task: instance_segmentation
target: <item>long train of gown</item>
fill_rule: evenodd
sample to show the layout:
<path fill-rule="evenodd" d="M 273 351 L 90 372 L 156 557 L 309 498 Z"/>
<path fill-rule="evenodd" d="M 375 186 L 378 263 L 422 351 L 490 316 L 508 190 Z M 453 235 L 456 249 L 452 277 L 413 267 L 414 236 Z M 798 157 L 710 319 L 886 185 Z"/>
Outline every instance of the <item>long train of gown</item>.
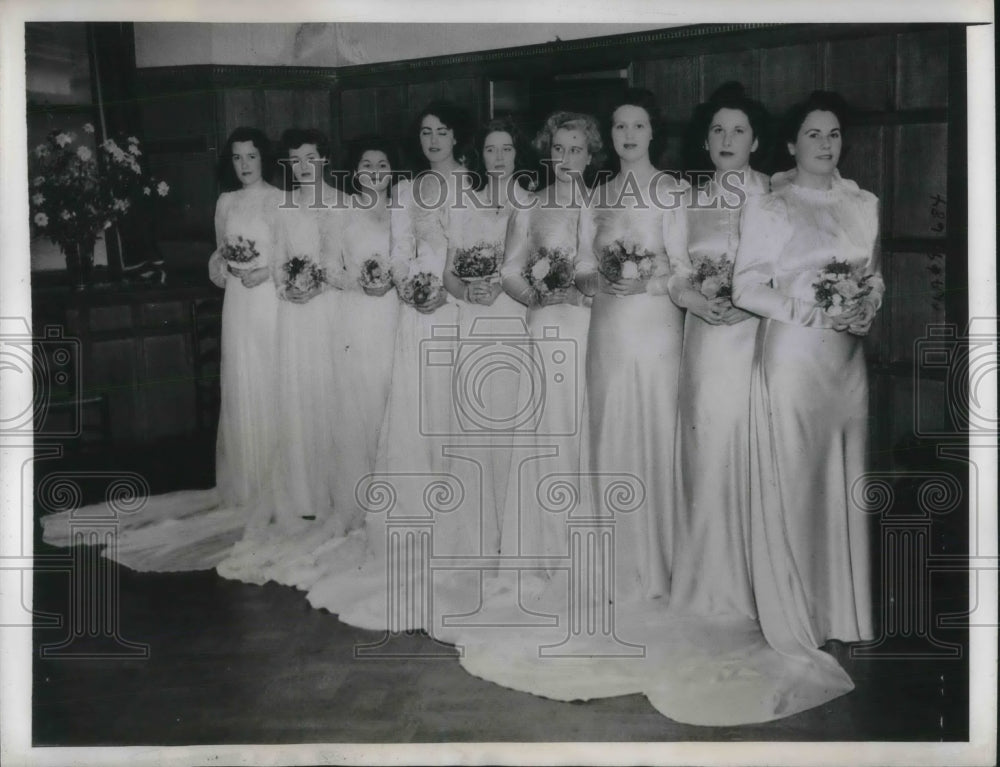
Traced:
<path fill-rule="evenodd" d="M 447 519 L 462 489 L 452 486 L 440 439 L 430 440 L 421 435 L 420 406 L 431 406 L 429 417 L 446 417 L 451 402 L 411 385 L 421 369 L 420 345 L 443 320 L 456 319 L 447 306 L 440 320 L 403 307 L 397 331 L 395 375 L 406 376 L 406 385 L 393 385 L 386 416 L 379 465 L 388 470 L 392 462 L 416 473 L 417 485 L 403 486 L 414 476 L 405 470 L 368 486 L 366 501 L 373 509 L 363 532 L 325 542 L 287 581 L 307 590 L 310 603 L 337 613 L 342 621 L 365 628 L 389 630 L 382 641 L 357 650 L 393 658 L 392 638 L 405 629 L 424 628 L 436 639 L 458 645 L 462 666 L 470 673 L 505 686 L 562 701 L 642 693 L 663 714 L 680 722 L 714 725 L 767 721 L 820 705 L 852 689 L 850 679 L 828 655 L 804 655 L 797 646 L 775 650 L 752 619 L 737 616 L 703 617 L 675 613 L 663 600 L 610 600 L 614 574 L 607 568 L 608 519 L 585 508 L 581 518 L 567 521 L 568 554 L 548 561 L 551 587 L 538 599 L 511 599 L 510 593 L 483 585 L 479 578 L 457 579 L 448 577 L 456 566 L 477 567 L 470 549 L 465 522 Z M 531 556 L 527 562 L 505 561 L 505 567 L 538 571 L 538 563 Z M 484 597 L 473 614 L 468 608 L 470 589 Z M 445 335 L 439 348 L 448 351 Z"/>
<path fill-rule="evenodd" d="M 139 571 L 211 570 L 240 538 L 248 517 L 248 504 L 255 500 L 273 470 L 277 433 L 274 403 L 277 388 L 276 347 L 278 298 L 270 281 L 249 289 L 237 278 L 210 262 L 218 271 L 213 277 L 225 285 L 221 338 L 221 400 L 216 453 L 216 486 L 206 490 L 185 490 L 123 502 L 120 498 L 42 517 L 43 539 L 54 546 L 72 545 L 78 535 L 89 530 L 88 520 L 104 523 L 113 518 L 116 525 L 116 546 L 104 551 L 122 564 Z M 279 246 L 280 223 L 276 220 L 283 193 L 267 184 L 259 188 L 221 194 L 217 205 L 215 220 L 217 244 L 220 248 L 227 238 L 238 236 L 254 240 L 261 257 L 261 265 L 270 266 Z"/>
<path fill-rule="evenodd" d="M 454 469 L 458 439 L 452 397 L 453 373 L 457 359 L 458 304 L 450 301 L 427 315 L 408 305 L 400 306 L 396 328 L 390 390 L 379 435 L 375 472 L 357 491 L 365 513 L 364 530 L 340 542 L 331 542 L 314 553 L 312 567 L 303 570 L 296 585 L 306 589 L 308 602 L 336 613 L 346 622 L 365 628 L 431 629 L 433 623 L 429 593 L 412 587 L 424 580 L 431 556 L 476 557 L 481 553 L 482 520 L 468 513 L 467 497 L 475 490 Z M 440 277 L 444 271 L 447 255 L 448 208 L 425 209 L 413 203 L 410 184 L 401 182 L 396 189 L 398 204 L 391 212 L 391 263 L 396 278 L 426 272 Z M 433 594 L 443 598 L 451 580 L 478 580 L 480 574 L 457 571 L 454 578 L 438 579 Z"/>
<path fill-rule="evenodd" d="M 511 688 L 561 700 L 586 699 L 642 692 L 662 714 L 681 722 L 714 725 L 767 721 L 818 706 L 853 689 L 851 680 L 829 655 L 769 643 L 755 619 L 741 614 L 699 615 L 670 609 L 666 599 L 648 599 L 636 591 L 642 566 L 638 555 L 649 542 L 640 536 L 617 538 L 619 521 L 611 522 L 600 505 L 565 521 L 566 556 L 535 546 L 549 572 L 549 584 L 542 594 L 521 587 L 516 599 L 499 588 L 488 595 L 475 625 L 449 625 L 442 614 L 430 631 L 435 637 L 459 645 L 462 667 L 477 676 Z M 623 312 L 625 332 L 642 333 L 652 311 L 668 317 L 665 307 L 647 300 L 667 297 L 641 296 L 621 299 L 609 296 L 607 300 L 626 305 L 638 298 L 635 310 L 612 308 L 612 317 Z M 623 419 L 643 394 L 624 376 L 615 406 Z M 624 484 L 593 483 L 610 494 L 599 497 L 600 502 L 635 503 L 635 497 Z M 663 465 L 672 466 L 672 411 L 667 407 L 664 465 L 653 460 L 648 472 L 663 471 Z M 666 325 L 671 341 L 663 348 L 675 355 L 670 367 L 675 379 L 681 327 Z M 628 553 L 624 599 L 617 580 L 619 567 L 610 554 Z M 672 505 L 668 482 L 651 512 L 667 515 Z M 633 430 L 639 436 L 656 423 L 648 409 L 637 409 L 640 420 Z M 520 562 L 502 559 L 504 566 L 538 571 L 537 556 Z M 664 371 L 654 382 L 669 389 L 670 374 Z M 642 447 L 619 444 L 619 449 L 630 455 Z M 593 316 L 588 354 L 595 354 Z M 649 532 L 649 523 L 638 516 L 640 531 Z M 656 403 L 662 392 L 653 390 L 649 399 Z M 677 253 L 679 269 L 683 269 L 683 256 Z M 654 351 L 653 362 L 663 363 Z"/>

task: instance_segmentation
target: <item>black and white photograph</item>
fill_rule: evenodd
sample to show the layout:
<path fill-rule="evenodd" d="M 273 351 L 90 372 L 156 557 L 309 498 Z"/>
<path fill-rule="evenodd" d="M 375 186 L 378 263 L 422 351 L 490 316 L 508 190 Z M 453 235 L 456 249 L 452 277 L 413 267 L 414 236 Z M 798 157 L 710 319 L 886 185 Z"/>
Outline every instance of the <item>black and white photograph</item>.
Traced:
<path fill-rule="evenodd" d="M 626 3 L 620 8 L 553 3 L 251 2 L 220 5 L 16 2 L 1 7 L 0 363 L 2 758 L 6 765 L 199 764 L 995 764 L 997 703 L 997 370 L 994 9 L 990 3 L 849 3 L 821 10 L 802 3 Z"/>

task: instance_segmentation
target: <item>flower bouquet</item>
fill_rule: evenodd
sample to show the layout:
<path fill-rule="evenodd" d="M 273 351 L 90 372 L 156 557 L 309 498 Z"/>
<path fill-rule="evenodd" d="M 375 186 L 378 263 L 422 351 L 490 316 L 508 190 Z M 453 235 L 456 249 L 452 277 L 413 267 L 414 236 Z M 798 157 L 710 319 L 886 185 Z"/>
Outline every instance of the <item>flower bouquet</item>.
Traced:
<path fill-rule="evenodd" d="M 618 282 L 624 279 L 648 279 L 652 277 L 655 268 L 654 254 L 630 240 L 624 239 L 619 239 L 604 248 L 600 256 L 598 270 L 609 282 Z"/>
<path fill-rule="evenodd" d="M 539 298 L 558 290 L 566 289 L 574 285 L 575 267 L 572 259 L 566 251 L 558 248 L 548 248 L 543 246 L 532 252 L 522 270 L 521 275 Z"/>
<path fill-rule="evenodd" d="M 465 282 L 470 282 L 480 280 L 492 280 L 497 277 L 502 260 L 502 247 L 495 243 L 480 242 L 470 247 L 456 250 L 453 261 L 453 273 Z"/>
<path fill-rule="evenodd" d="M 303 298 L 321 287 L 325 281 L 326 275 L 325 269 L 316 263 L 311 257 L 303 255 L 290 258 L 282 264 L 282 281 L 279 287 L 279 296 L 287 300 Z"/>
<path fill-rule="evenodd" d="M 263 266 L 261 254 L 256 245 L 256 239 L 245 238 L 241 235 L 228 235 L 225 240 L 220 250 L 221 255 L 226 263 L 235 274 L 244 273 Z"/>
<path fill-rule="evenodd" d="M 444 289 L 441 279 L 430 272 L 420 271 L 410 274 L 396 282 L 398 294 L 403 302 L 419 307 L 435 303 Z"/>
<path fill-rule="evenodd" d="M 96 146 L 93 138 L 80 137 L 69 131 L 53 131 L 44 142 L 34 147 L 29 154 L 30 223 L 32 234 L 47 237 L 66 254 L 68 262 L 79 259 L 80 263 L 69 265 L 86 272 L 92 262 L 94 244 L 104 231 L 121 221 L 148 199 L 163 198 L 170 192 L 168 184 L 143 171 L 139 159 L 142 155 L 138 138 L 131 136 L 121 139 L 121 144 L 111 137 Z M 85 123 L 82 131 L 90 136 L 95 133 L 94 125 Z"/>
<path fill-rule="evenodd" d="M 818 281 L 813 283 L 816 301 L 830 317 L 837 317 L 854 308 L 873 290 L 873 275 L 865 273 L 864 267 L 859 266 L 853 267 L 848 263 L 834 259 L 818 272 Z"/>
<path fill-rule="evenodd" d="M 363 288 L 377 291 L 387 287 L 392 283 L 392 276 L 389 268 L 384 258 L 379 254 L 375 254 L 363 262 L 361 269 L 361 274 L 359 280 Z"/>
<path fill-rule="evenodd" d="M 721 298 L 732 301 L 732 289 L 733 262 L 728 259 L 726 255 L 722 255 L 715 259 L 707 257 L 696 262 L 695 269 L 690 278 L 690 282 L 693 288 L 710 300 Z"/>

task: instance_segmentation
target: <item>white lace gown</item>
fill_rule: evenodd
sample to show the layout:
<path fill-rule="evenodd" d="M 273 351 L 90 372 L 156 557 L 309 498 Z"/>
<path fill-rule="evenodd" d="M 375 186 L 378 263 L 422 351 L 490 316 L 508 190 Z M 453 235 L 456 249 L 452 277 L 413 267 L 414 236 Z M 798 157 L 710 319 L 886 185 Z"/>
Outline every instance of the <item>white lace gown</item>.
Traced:
<path fill-rule="evenodd" d="M 210 489 L 181 491 L 125 502 L 117 500 L 53 514 L 42 518 L 44 540 L 54 545 L 71 545 L 74 534 L 87 530 L 87 520 L 117 520 L 117 543 L 104 554 L 137 571 L 169 571 L 211 569 L 241 537 L 252 505 L 271 475 L 276 451 L 277 426 L 274 405 L 277 387 L 276 341 L 278 300 L 271 280 L 249 289 L 227 271 L 216 254 L 208 263 L 213 281 L 225 288 L 222 319 L 221 354 L 221 403 L 216 452 L 216 486 Z M 218 248 L 229 238 L 240 236 L 254 241 L 262 266 L 270 266 L 278 249 L 279 235 L 277 212 L 284 195 L 269 184 L 221 194 L 214 214 Z"/>

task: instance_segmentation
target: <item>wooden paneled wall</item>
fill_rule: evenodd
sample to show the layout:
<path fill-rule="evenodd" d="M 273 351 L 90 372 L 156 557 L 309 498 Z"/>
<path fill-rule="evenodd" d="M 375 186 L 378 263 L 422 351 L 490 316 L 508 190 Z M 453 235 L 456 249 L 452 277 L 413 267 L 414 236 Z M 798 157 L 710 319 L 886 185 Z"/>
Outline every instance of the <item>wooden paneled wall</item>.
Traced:
<path fill-rule="evenodd" d="M 840 91 L 857 111 L 857 120 L 847 134 L 842 173 L 881 197 L 883 269 L 888 287 L 885 305 L 869 341 L 873 375 L 872 405 L 876 463 L 889 465 L 892 448 L 915 437 L 916 407 L 924 421 L 945 427 L 947 394 L 944 371 L 918 366 L 916 350 L 928 324 L 950 321 L 964 327 L 967 277 L 964 27 L 940 25 L 731 25 L 675 28 L 648 33 L 337 69 L 197 66 L 138 70 L 140 127 L 155 171 L 173 186 L 168 210 L 158 223 L 158 240 L 169 263 L 202 268 L 211 248 L 218 151 L 230 131 L 238 125 L 257 125 L 275 140 L 287 126 L 317 127 L 330 135 L 336 148 L 364 133 L 377 132 L 401 141 L 413 116 L 431 99 L 449 98 L 467 106 L 480 121 L 491 117 L 491 83 L 502 82 L 524 102 L 507 108 L 521 124 L 534 130 L 562 92 L 579 100 L 580 88 L 621 77 L 622 83 L 647 87 L 657 95 L 667 120 L 668 141 L 660 164 L 667 168 L 681 165 L 683 129 L 693 107 L 725 80 L 739 80 L 776 115 L 817 87 Z"/>

